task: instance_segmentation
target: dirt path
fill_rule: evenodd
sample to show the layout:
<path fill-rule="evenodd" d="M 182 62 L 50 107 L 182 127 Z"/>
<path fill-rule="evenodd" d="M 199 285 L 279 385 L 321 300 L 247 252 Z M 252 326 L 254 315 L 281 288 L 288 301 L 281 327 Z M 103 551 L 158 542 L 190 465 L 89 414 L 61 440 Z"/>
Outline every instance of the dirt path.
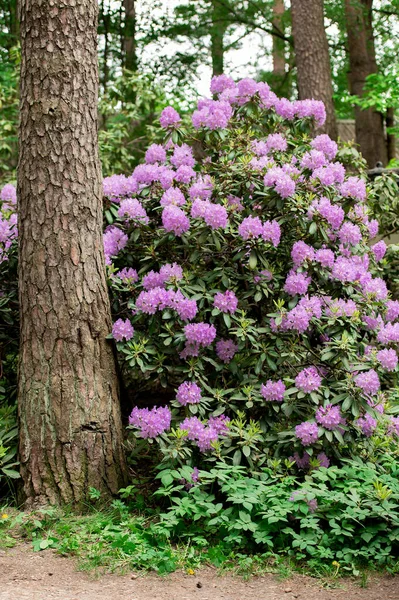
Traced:
<path fill-rule="evenodd" d="M 177 573 L 162 578 L 154 575 L 139 577 L 128 575 L 124 576 L 108 575 L 93 580 L 88 574 L 76 571 L 74 561 L 57 555 L 50 550 L 34 554 L 26 544 L 6 551 L 0 551 L 0 600 L 292 600 L 296 598 L 302 600 L 399 600 L 399 577 L 379 577 L 371 580 L 366 590 L 348 581 L 341 582 L 341 588 L 330 590 L 322 588 L 318 582 L 307 577 L 296 576 L 281 582 L 275 576 L 255 577 L 248 582 L 229 576 L 218 577 L 213 569 L 205 569 L 193 576 Z"/>

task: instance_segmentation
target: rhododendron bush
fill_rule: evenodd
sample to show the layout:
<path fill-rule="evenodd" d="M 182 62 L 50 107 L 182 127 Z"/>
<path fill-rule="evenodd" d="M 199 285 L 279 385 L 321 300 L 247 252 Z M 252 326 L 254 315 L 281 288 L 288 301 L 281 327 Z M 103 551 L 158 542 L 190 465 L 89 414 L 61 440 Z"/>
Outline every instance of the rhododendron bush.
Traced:
<path fill-rule="evenodd" d="M 301 471 L 326 466 L 352 454 L 367 453 L 375 438 L 396 444 L 399 430 L 395 401 L 398 368 L 399 302 L 391 298 L 381 274 L 386 246 L 378 237 L 378 222 L 369 215 L 366 180 L 346 170 L 339 160 L 337 144 L 327 136 L 312 133 L 326 119 L 323 103 L 311 100 L 293 102 L 275 97 L 266 84 L 244 79 L 236 84 L 227 76 L 214 77 L 211 88 L 215 100 L 201 99 L 187 128 L 176 110 L 168 106 L 160 117 L 165 143 L 149 146 L 144 160 L 130 176 L 114 175 L 104 180 L 105 218 L 104 246 L 115 320 L 111 335 L 118 347 L 126 385 L 134 391 L 136 402 L 129 424 L 142 445 L 156 441 L 166 463 L 172 460 L 196 467 L 219 459 L 258 468 L 274 458 L 287 458 Z M 16 233 L 8 214 L 2 221 L 4 249 Z"/>
<path fill-rule="evenodd" d="M 399 432 L 393 397 L 397 371 L 399 332 L 399 302 L 390 298 L 385 281 L 378 275 L 387 245 L 378 239 L 378 223 L 368 214 L 366 181 L 346 171 L 337 158 L 338 145 L 326 135 L 311 136 L 313 128 L 324 124 L 324 104 L 311 100 L 293 102 L 275 97 L 266 84 L 244 79 L 236 84 L 226 76 L 213 78 L 211 90 L 217 100 L 201 99 L 192 117 L 192 127 L 184 128 L 178 113 L 171 107 L 164 110 L 160 120 L 165 132 L 165 143 L 148 147 L 144 163 L 129 177 L 115 175 L 103 181 L 108 204 L 108 222 L 104 243 L 117 318 L 113 330 L 129 381 L 141 402 L 129 419 L 137 437 L 156 439 L 166 459 L 179 459 L 192 465 L 220 459 L 257 466 L 276 456 L 291 458 L 300 469 L 328 465 L 343 456 L 367 447 L 373 434 L 395 437 Z M 146 392 L 158 401 L 142 408 Z"/>

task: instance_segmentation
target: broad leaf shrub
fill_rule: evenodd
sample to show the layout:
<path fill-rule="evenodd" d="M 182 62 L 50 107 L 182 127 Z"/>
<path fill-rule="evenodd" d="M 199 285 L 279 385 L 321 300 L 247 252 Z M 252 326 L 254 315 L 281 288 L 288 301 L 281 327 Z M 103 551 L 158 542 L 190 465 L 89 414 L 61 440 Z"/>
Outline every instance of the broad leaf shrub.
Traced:
<path fill-rule="evenodd" d="M 11 184 L 6 184 L 0 191 L 0 497 L 13 489 L 12 480 L 19 478 L 19 464 L 17 460 L 17 450 L 18 434 L 16 420 L 16 383 L 19 336 L 18 294 L 17 285 L 17 235 L 16 192 L 15 187 Z"/>
<path fill-rule="evenodd" d="M 165 131 L 165 143 L 148 147 L 145 164 L 139 165 L 130 177 L 115 175 L 103 181 L 107 204 L 104 243 L 116 317 L 113 332 L 129 383 L 136 392 L 137 405 L 129 418 L 136 437 L 157 442 L 164 464 L 211 465 L 215 460 L 246 466 L 249 474 L 275 457 L 287 457 L 302 471 L 333 464 L 368 447 L 377 428 L 396 444 L 399 424 L 392 393 L 397 382 L 397 344 L 399 340 L 399 301 L 393 300 L 380 273 L 386 245 L 377 238 L 378 222 L 369 215 L 366 181 L 348 172 L 336 158 L 338 147 L 327 135 L 311 136 L 312 128 L 325 122 L 324 104 L 311 100 L 296 102 L 276 98 L 267 85 L 246 78 L 237 84 L 223 75 L 213 80 L 211 90 L 218 100 L 201 99 L 192 117 L 192 129 L 182 128 L 179 114 L 171 106 L 163 111 L 160 121 Z"/>

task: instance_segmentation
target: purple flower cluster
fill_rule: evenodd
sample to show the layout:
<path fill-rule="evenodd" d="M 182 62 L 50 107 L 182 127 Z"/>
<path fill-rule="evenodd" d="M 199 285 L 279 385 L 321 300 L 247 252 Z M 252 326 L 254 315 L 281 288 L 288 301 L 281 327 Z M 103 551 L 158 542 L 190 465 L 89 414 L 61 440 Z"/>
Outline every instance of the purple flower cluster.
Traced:
<path fill-rule="evenodd" d="M 227 433 L 228 429 L 227 423 L 229 422 L 229 418 L 222 415 L 221 416 L 210 418 L 206 425 L 196 417 L 190 417 L 185 419 L 180 425 L 181 430 L 187 431 L 187 438 L 190 440 L 195 442 L 202 453 L 212 449 L 212 443 L 217 441 L 219 436 L 223 436 Z"/>
<path fill-rule="evenodd" d="M 399 316 L 399 301 L 395 300 L 388 300 L 386 303 L 386 312 L 385 317 L 388 322 L 391 322 L 396 320 Z"/>
<path fill-rule="evenodd" d="M 268 380 L 265 385 L 263 383 L 261 389 L 261 394 L 265 400 L 270 401 L 282 402 L 283 401 L 286 388 L 285 384 L 280 380 L 273 382 L 272 380 Z"/>
<path fill-rule="evenodd" d="M 293 271 L 291 271 L 287 277 L 285 282 L 284 289 L 288 294 L 293 296 L 298 295 L 303 295 L 307 293 L 309 285 L 311 281 L 311 277 L 304 273 Z"/>
<path fill-rule="evenodd" d="M 228 222 L 228 214 L 226 208 L 222 205 L 213 203 L 208 200 L 202 200 L 198 198 L 193 201 L 191 212 L 191 216 L 194 218 L 203 218 L 207 224 L 213 229 L 221 228 L 226 229 Z"/>
<path fill-rule="evenodd" d="M 131 196 L 136 194 L 139 188 L 138 181 L 133 176 L 127 177 L 124 175 L 112 175 L 112 176 L 104 178 L 103 183 L 103 189 L 104 195 L 108 197 L 115 202 L 119 202 L 120 197 Z"/>
<path fill-rule="evenodd" d="M 372 369 L 361 373 L 355 377 L 355 383 L 366 395 L 371 396 L 376 395 L 380 387 L 380 381 L 377 373 Z"/>
<path fill-rule="evenodd" d="M 257 217 L 248 216 L 239 224 L 238 231 L 239 235 L 245 240 L 261 237 L 266 241 L 271 242 L 275 248 L 277 247 L 280 241 L 281 235 L 281 229 L 277 221 L 267 221 L 264 223 Z"/>
<path fill-rule="evenodd" d="M 306 261 L 312 261 L 315 257 L 315 253 L 314 249 L 303 241 L 298 241 L 294 243 L 291 252 L 291 257 L 293 261 L 295 268 L 299 267 Z"/>
<path fill-rule="evenodd" d="M 104 249 L 106 264 L 111 265 L 111 258 L 118 255 L 118 254 L 126 245 L 128 241 L 128 237 L 122 230 L 115 226 L 111 226 L 110 228 L 105 231 L 103 238 Z"/>
<path fill-rule="evenodd" d="M 270 187 L 274 187 L 275 191 L 283 198 L 288 198 L 295 193 L 296 186 L 295 181 L 291 178 L 289 174 L 284 171 L 282 167 L 272 167 L 266 174 L 264 178 L 264 182 L 265 186 Z"/>
<path fill-rule="evenodd" d="M 356 304 L 353 300 L 335 299 L 328 298 L 325 300 L 326 304 L 325 314 L 329 317 L 333 317 L 336 318 L 345 316 L 348 317 L 352 317 L 354 313 L 358 310 Z"/>
<path fill-rule="evenodd" d="M 185 143 L 180 146 L 175 146 L 173 154 L 171 158 L 171 163 L 177 168 L 184 166 L 190 167 L 192 168 L 195 164 L 195 160 L 193 156 L 193 152 L 191 147 Z"/>
<path fill-rule="evenodd" d="M 317 424 L 307 421 L 303 422 L 295 427 L 295 433 L 296 437 L 300 440 L 303 446 L 308 446 L 312 444 L 318 440 L 318 428 Z"/>
<path fill-rule="evenodd" d="M 179 114 L 173 107 L 169 106 L 162 111 L 160 118 L 160 123 L 162 128 L 168 128 L 176 126 L 180 123 L 181 119 Z"/>
<path fill-rule="evenodd" d="M 119 318 L 113 325 L 112 334 L 115 340 L 120 342 L 124 339 L 127 341 L 133 337 L 134 333 L 134 329 L 129 319 L 124 320 Z"/>
<path fill-rule="evenodd" d="M 394 371 L 398 363 L 398 357 L 396 352 L 392 349 L 383 349 L 377 352 L 377 359 L 383 368 L 388 371 Z"/>
<path fill-rule="evenodd" d="M 311 458 L 309 454 L 305 451 L 301 458 L 297 452 L 293 453 L 295 454 L 290 458 L 291 461 L 295 461 L 296 464 L 299 469 L 310 469 L 310 462 Z M 330 465 L 330 461 L 324 452 L 320 452 L 322 453 L 317 454 L 316 459 L 319 463 L 319 467 L 323 467 L 328 468 Z"/>
<path fill-rule="evenodd" d="M 189 220 L 185 213 L 178 207 L 173 205 L 169 205 L 164 208 L 162 215 L 162 222 L 164 229 L 168 232 L 173 232 L 176 236 L 180 236 L 189 230 L 190 226 Z"/>
<path fill-rule="evenodd" d="M 362 431 L 365 436 L 367 437 L 371 437 L 377 427 L 377 420 L 374 418 L 368 413 L 367 413 L 362 417 L 358 419 L 357 418 L 356 424 Z"/>
<path fill-rule="evenodd" d="M 340 407 L 332 404 L 328 404 L 324 407 L 320 407 L 317 409 L 315 417 L 317 422 L 321 425 L 326 429 L 333 431 L 341 428 L 342 425 L 345 425 L 345 419 L 342 417 Z"/>
<path fill-rule="evenodd" d="M 151 409 L 146 408 L 140 409 L 135 406 L 129 418 L 129 424 L 139 429 L 140 431 L 140 437 L 145 438 L 155 438 L 163 433 L 170 428 L 171 420 L 171 413 L 169 407 L 155 407 Z"/>
<path fill-rule="evenodd" d="M 299 372 L 295 379 L 295 384 L 298 389 L 306 394 L 310 393 L 319 389 L 322 380 L 315 366 L 310 366 L 312 367 L 306 368 Z"/>
<path fill-rule="evenodd" d="M 191 344 L 197 344 L 202 347 L 210 346 L 214 340 L 216 336 L 216 330 L 214 326 L 206 323 L 196 323 L 194 324 L 190 324 L 185 326 L 184 331 L 186 338 L 187 342 Z"/>
<path fill-rule="evenodd" d="M 178 389 L 176 394 L 176 398 L 180 404 L 184 406 L 188 404 L 196 404 L 200 402 L 202 397 L 200 387 L 195 383 L 186 381 L 181 384 Z"/>
<path fill-rule="evenodd" d="M 118 210 L 118 216 L 122 218 L 126 217 L 128 219 L 132 221 L 137 221 L 146 225 L 149 223 L 149 219 L 145 210 L 139 201 L 136 199 L 129 198 L 121 201 L 120 206 Z"/>
<path fill-rule="evenodd" d="M 399 342 L 399 323 L 388 323 L 380 329 L 377 335 L 377 341 L 383 344 L 395 343 Z"/>
<path fill-rule="evenodd" d="M 126 267 L 121 270 L 116 273 L 115 272 L 115 277 L 117 277 L 123 281 L 124 282 L 130 284 L 134 283 L 138 281 L 138 275 L 136 270 L 132 268 L 128 268 Z"/>
<path fill-rule="evenodd" d="M 176 263 L 171 264 L 167 264 L 163 265 L 158 273 L 152 270 L 143 277 L 142 284 L 147 291 L 154 288 L 159 287 L 164 287 L 167 282 L 171 280 L 175 282 L 181 280 L 183 277 L 183 269 Z"/>
<path fill-rule="evenodd" d="M 219 358 L 226 364 L 230 362 L 238 350 L 238 346 L 231 340 L 219 340 L 216 344 L 216 353 Z"/>
<path fill-rule="evenodd" d="M 237 310 L 238 304 L 238 299 L 233 291 L 227 290 L 225 293 L 219 292 L 215 295 L 214 300 L 214 306 L 222 312 L 227 313 L 233 314 Z"/>
<path fill-rule="evenodd" d="M 186 204 L 186 200 L 182 192 L 179 188 L 171 187 L 164 192 L 161 198 L 160 204 L 163 207 L 172 205 L 177 206 L 181 206 Z"/>
<path fill-rule="evenodd" d="M 374 255 L 376 262 L 378 262 L 382 260 L 387 250 L 387 246 L 385 242 L 382 240 L 372 246 L 372 251 Z"/>
<path fill-rule="evenodd" d="M 227 102 L 222 100 L 218 101 L 207 99 L 201 99 L 198 103 L 198 110 L 195 111 L 192 116 L 192 122 L 195 129 L 199 129 L 201 127 L 206 127 L 212 130 L 226 128 L 233 113 L 231 105 Z"/>
<path fill-rule="evenodd" d="M 333 160 L 338 152 L 338 146 L 336 142 L 332 140 L 327 134 L 321 134 L 313 139 L 311 142 L 311 146 L 315 149 L 324 153 L 328 160 Z"/>
<path fill-rule="evenodd" d="M 147 150 L 145 156 L 145 161 L 147 164 L 162 163 L 166 161 L 166 151 L 164 147 L 158 144 L 152 144 Z"/>
<path fill-rule="evenodd" d="M 356 245 L 360 243 L 362 236 L 359 226 L 346 221 L 342 226 L 338 233 L 338 236 L 342 244 Z"/>
<path fill-rule="evenodd" d="M 366 186 L 365 182 L 357 177 L 352 176 L 340 185 L 339 189 L 342 196 L 354 198 L 363 202 L 366 198 Z"/>
<path fill-rule="evenodd" d="M 136 309 L 142 312 L 150 315 L 154 314 L 159 310 L 163 310 L 168 308 L 176 311 L 180 318 L 184 321 L 192 320 L 196 316 L 198 308 L 195 300 L 186 299 L 180 290 L 175 291 L 170 289 L 166 290 L 162 287 L 155 287 L 150 289 L 147 291 L 142 291 L 137 298 L 136 303 Z"/>
<path fill-rule="evenodd" d="M 337 205 L 333 205 L 329 199 L 325 197 L 322 197 L 318 200 L 313 201 L 310 212 L 309 216 L 312 217 L 314 211 L 317 211 L 328 223 L 333 229 L 339 229 L 343 222 L 345 215 L 344 211 L 341 207 Z"/>

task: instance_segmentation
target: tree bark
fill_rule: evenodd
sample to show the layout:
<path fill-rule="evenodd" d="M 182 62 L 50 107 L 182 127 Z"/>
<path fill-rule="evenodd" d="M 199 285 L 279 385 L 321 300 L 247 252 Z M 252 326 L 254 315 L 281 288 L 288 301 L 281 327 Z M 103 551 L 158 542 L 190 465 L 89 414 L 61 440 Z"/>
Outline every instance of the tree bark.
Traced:
<path fill-rule="evenodd" d="M 322 100 L 325 104 L 327 116 L 326 122 L 322 130 L 328 133 L 332 139 L 337 139 L 337 126 L 333 100 L 333 92 L 328 44 L 324 24 L 324 9 L 323 0 L 291 0 L 292 26 L 297 70 L 298 90 L 300 99 L 312 98 L 318 100 Z"/>
<path fill-rule="evenodd" d="M 388 162 L 396 158 L 396 140 L 395 135 L 391 133 L 387 133 L 387 156 Z M 391 128 L 395 126 L 395 119 L 394 108 L 391 107 L 387 109 L 386 122 L 386 127 Z"/>
<path fill-rule="evenodd" d="M 129 70 L 133 71 L 137 71 L 138 65 L 137 57 L 136 34 L 136 21 L 135 0 L 123 0 L 124 14 L 123 46 L 124 60 L 124 67 Z"/>
<path fill-rule="evenodd" d="M 273 34 L 272 42 L 273 44 L 272 50 L 273 66 L 273 75 L 277 78 L 283 79 L 285 75 L 285 66 L 286 62 L 285 57 L 285 41 Z M 273 26 L 279 31 L 283 33 L 284 29 L 282 21 L 282 17 L 285 11 L 284 0 L 274 0 L 273 5 Z"/>
<path fill-rule="evenodd" d="M 372 25 L 372 0 L 345 0 L 345 11 L 347 30 L 347 38 L 349 57 L 349 81 L 351 94 L 362 97 L 367 76 L 377 72 L 377 66 Z M 383 126 L 383 116 L 371 108 L 363 110 L 359 107 L 355 107 L 355 118 L 356 140 L 359 145 L 360 149 L 370 168 L 374 168 L 377 162 L 381 162 L 384 166 L 387 162 L 387 152 Z"/>
<path fill-rule="evenodd" d="M 225 14 L 223 6 L 216 0 L 211 0 L 211 13 L 212 17 L 211 36 L 211 47 L 212 69 L 212 75 L 215 76 L 223 74 L 224 70 L 224 38 L 226 30 L 226 25 L 224 20 Z"/>
<path fill-rule="evenodd" d="M 19 217 L 19 273 L 21 324 L 21 338 L 18 392 L 19 396 L 20 456 L 23 491 L 28 503 L 83 503 L 92 485 L 106 495 L 114 494 L 124 482 L 126 473 L 116 371 L 112 345 L 105 339 L 111 328 L 109 299 L 106 285 L 102 238 L 102 202 L 101 169 L 98 156 L 97 125 L 98 68 L 97 63 L 97 0 L 60 0 L 49 3 L 38 0 L 20 0 L 21 49 L 22 55 L 21 70 L 18 187 Z"/>

